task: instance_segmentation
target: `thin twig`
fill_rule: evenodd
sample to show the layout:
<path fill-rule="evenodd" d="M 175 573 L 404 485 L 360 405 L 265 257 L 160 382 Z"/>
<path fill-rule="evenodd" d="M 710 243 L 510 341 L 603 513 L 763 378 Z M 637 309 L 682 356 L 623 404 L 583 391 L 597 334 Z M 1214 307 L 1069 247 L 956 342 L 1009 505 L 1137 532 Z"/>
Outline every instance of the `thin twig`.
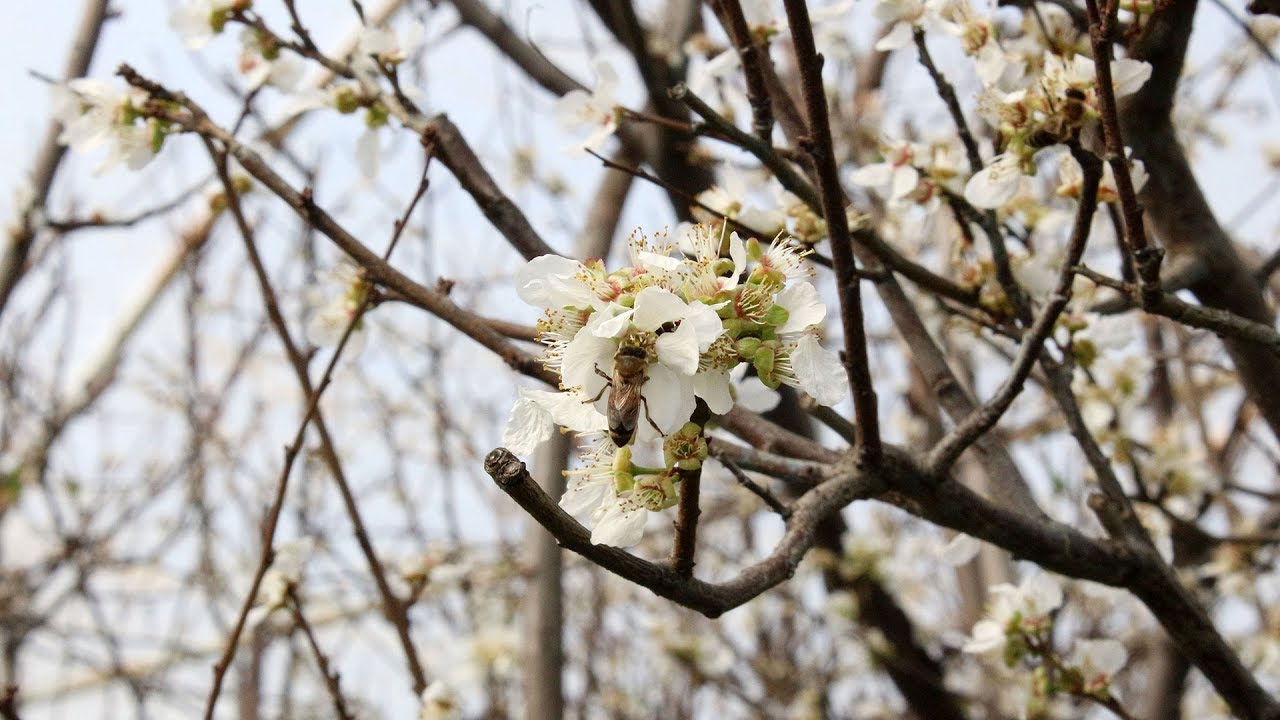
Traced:
<path fill-rule="evenodd" d="M 1068 244 L 1067 255 L 1058 277 L 1056 286 L 1022 343 L 1006 378 L 992 398 L 972 412 L 933 448 L 924 464 L 928 472 L 938 474 L 945 472 L 976 439 L 990 430 L 1021 392 L 1043 348 L 1043 344 L 1052 332 L 1059 317 L 1070 301 L 1074 277 L 1073 268 L 1082 256 L 1086 247 L 1097 202 L 1097 193 L 1102 171 L 1101 165 L 1094 156 L 1074 145 L 1072 150 L 1083 169 L 1082 187 L 1071 237 Z"/>
<path fill-rule="evenodd" d="M 844 197 L 837 170 L 829 121 L 825 86 L 822 76 L 822 60 L 816 50 L 807 5 L 803 0 L 786 0 L 785 5 L 801 77 L 809 124 L 808 153 L 813 157 L 818 175 L 823 214 L 827 227 L 836 284 L 839 294 L 845 349 L 842 360 L 853 393 L 857 435 L 856 447 L 866 462 L 873 466 L 879 461 L 881 454 L 876 392 L 870 374 L 861 295 L 861 284 L 857 276 Z"/>
<path fill-rule="evenodd" d="M 353 720 L 340 686 L 340 678 L 337 672 L 331 668 L 328 658 L 320 647 L 312 627 L 305 617 L 300 599 L 294 587 L 289 586 L 286 604 L 297 625 L 302 631 L 316 661 L 327 691 L 333 703 L 336 716 L 342 720 Z"/>
<path fill-rule="evenodd" d="M 724 465 L 741 485 L 761 499 L 767 506 L 785 520 L 789 519 L 791 513 L 790 509 L 771 492 L 768 489 L 752 480 L 729 456 L 714 456 Z"/>

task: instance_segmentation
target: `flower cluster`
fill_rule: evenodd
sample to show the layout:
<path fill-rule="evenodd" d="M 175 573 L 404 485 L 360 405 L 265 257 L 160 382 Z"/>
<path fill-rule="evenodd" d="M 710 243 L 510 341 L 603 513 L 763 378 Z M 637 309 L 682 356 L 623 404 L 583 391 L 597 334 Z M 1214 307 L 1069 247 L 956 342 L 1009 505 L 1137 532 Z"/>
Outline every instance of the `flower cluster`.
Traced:
<path fill-rule="evenodd" d="M 1053 648 L 1054 615 L 1064 602 L 1062 588 L 1052 576 L 1043 573 L 1026 578 L 1019 586 L 1001 584 L 991 588 L 993 599 L 988 609 L 988 617 L 975 624 L 971 638 L 963 648 L 965 652 L 980 654 L 1001 650 L 1005 664 L 1011 667 L 1028 659 L 1036 664 L 1033 705 L 1040 705 L 1060 693 L 1105 700 L 1111 696 L 1110 685 L 1113 677 L 1128 661 L 1127 651 L 1122 643 L 1113 639 L 1075 639 L 1072 655 L 1064 658 Z"/>
<path fill-rule="evenodd" d="M 561 377 L 561 392 L 524 391 L 513 409 L 503 441 L 512 451 L 526 455 L 560 426 L 581 434 L 610 433 L 586 454 L 587 468 L 575 472 L 563 505 L 572 512 L 597 511 L 595 541 L 621 545 L 638 543 L 645 510 L 658 511 L 675 503 L 680 472 L 696 470 L 707 453 L 702 424 L 694 419 L 699 400 L 710 415 L 727 413 L 735 404 L 734 380 L 753 367 L 759 383 L 774 389 L 783 384 L 802 389 L 827 406 L 841 402 L 848 393 L 840 360 L 819 345 L 815 330 L 827 314 L 799 252 L 781 236 L 768 245 L 696 224 L 685 233 L 679 248 L 664 235 L 650 238 L 636 232 L 630 243 L 631 266 L 608 272 L 601 260 L 584 263 L 553 255 L 533 259 L 516 276 L 517 292 L 524 301 L 547 310 L 539 322 L 540 340 L 548 346 L 543 363 Z M 630 443 L 664 438 L 662 467 L 645 468 L 632 463 Z"/>
<path fill-rule="evenodd" d="M 964 52 L 972 57 L 984 89 L 978 103 L 977 112 L 1000 132 L 1002 153 L 970 179 L 963 194 L 974 207 L 997 209 L 1012 200 L 1022 186 L 1022 176 L 1035 174 L 1034 156 L 1041 149 L 1069 141 L 1086 124 L 1100 117 L 1095 63 L 1064 10 L 1048 4 L 1037 4 L 1038 23 L 1026 26 L 1020 35 L 1000 38 L 991 19 L 975 11 L 966 0 L 882 0 L 875 10 L 882 19 L 897 23 L 876 47 L 889 50 L 909 44 L 915 29 L 934 25 L 959 39 Z M 1137 92 L 1151 75 L 1150 64 L 1126 58 L 1113 61 L 1110 69 L 1114 95 L 1118 98 Z M 900 170 L 892 179 L 895 200 L 911 188 L 906 170 Z M 910 156 L 900 151 L 893 153 L 893 164 L 906 168 Z"/>
<path fill-rule="evenodd" d="M 159 150 L 170 130 L 167 124 L 144 113 L 142 107 L 149 99 L 146 93 L 136 89 L 122 90 L 107 82 L 86 78 L 79 78 L 53 88 L 51 115 L 64 126 L 58 141 L 77 152 L 88 153 L 104 145 L 108 150 L 107 156 L 95 171 L 100 172 L 122 163 L 132 170 L 138 170 L 147 164 Z"/>
<path fill-rule="evenodd" d="M 1026 654 L 1029 645 L 1049 642 L 1053 627 L 1053 614 L 1063 603 L 1063 592 L 1057 581 L 1047 574 L 1038 574 L 1029 577 L 1017 586 L 1002 583 L 991 588 L 993 598 L 988 608 L 987 617 L 974 625 L 971 638 L 963 647 L 964 652 L 980 654 L 1002 649 L 1006 663 L 1013 665 Z"/>

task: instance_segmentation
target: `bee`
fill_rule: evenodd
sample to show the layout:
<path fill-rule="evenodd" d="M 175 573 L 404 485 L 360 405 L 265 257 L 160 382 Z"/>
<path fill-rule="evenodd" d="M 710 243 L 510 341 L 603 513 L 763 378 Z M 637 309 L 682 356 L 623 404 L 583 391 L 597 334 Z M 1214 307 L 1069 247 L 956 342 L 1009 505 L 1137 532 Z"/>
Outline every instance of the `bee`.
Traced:
<path fill-rule="evenodd" d="M 660 430 L 650 416 L 647 401 L 642 394 L 642 387 L 648 378 L 647 373 L 648 360 L 646 350 L 638 345 L 624 342 L 614 354 L 612 376 L 606 374 L 597 366 L 596 373 L 607 380 L 607 384 L 590 402 L 596 402 L 606 389 L 611 389 L 606 412 L 610 436 L 615 445 L 620 448 L 629 444 L 634 437 L 640 412 L 643 405 L 646 419 L 661 434 Z"/>
<path fill-rule="evenodd" d="M 1077 88 L 1068 87 L 1065 93 L 1065 100 L 1060 111 L 1050 103 L 1050 108 L 1053 114 L 1041 127 L 1028 138 L 1027 145 L 1033 148 L 1046 147 L 1063 142 L 1073 137 L 1085 122 L 1085 93 Z"/>

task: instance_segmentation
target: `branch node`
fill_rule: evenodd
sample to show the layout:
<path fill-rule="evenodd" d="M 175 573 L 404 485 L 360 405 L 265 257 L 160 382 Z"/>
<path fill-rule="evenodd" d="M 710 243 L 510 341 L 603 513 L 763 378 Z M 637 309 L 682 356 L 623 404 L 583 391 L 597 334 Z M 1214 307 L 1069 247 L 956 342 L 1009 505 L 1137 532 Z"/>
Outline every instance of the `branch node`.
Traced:
<path fill-rule="evenodd" d="M 504 447 L 497 447 L 485 456 L 484 469 L 495 481 L 499 486 L 505 489 L 514 485 L 521 479 L 526 472 L 525 466 L 517 457 Z"/>

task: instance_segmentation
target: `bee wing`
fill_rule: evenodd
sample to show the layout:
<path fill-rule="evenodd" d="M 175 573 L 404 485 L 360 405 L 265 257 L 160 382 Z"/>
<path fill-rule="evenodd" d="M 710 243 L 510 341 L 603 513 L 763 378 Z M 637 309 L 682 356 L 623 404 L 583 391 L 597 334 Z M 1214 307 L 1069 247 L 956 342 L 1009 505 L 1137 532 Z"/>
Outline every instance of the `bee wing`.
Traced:
<path fill-rule="evenodd" d="M 607 416 L 610 430 L 616 443 L 620 437 L 626 440 L 620 446 L 630 441 L 636 428 L 641 401 L 641 383 L 624 380 L 615 377 L 609 399 Z"/>

